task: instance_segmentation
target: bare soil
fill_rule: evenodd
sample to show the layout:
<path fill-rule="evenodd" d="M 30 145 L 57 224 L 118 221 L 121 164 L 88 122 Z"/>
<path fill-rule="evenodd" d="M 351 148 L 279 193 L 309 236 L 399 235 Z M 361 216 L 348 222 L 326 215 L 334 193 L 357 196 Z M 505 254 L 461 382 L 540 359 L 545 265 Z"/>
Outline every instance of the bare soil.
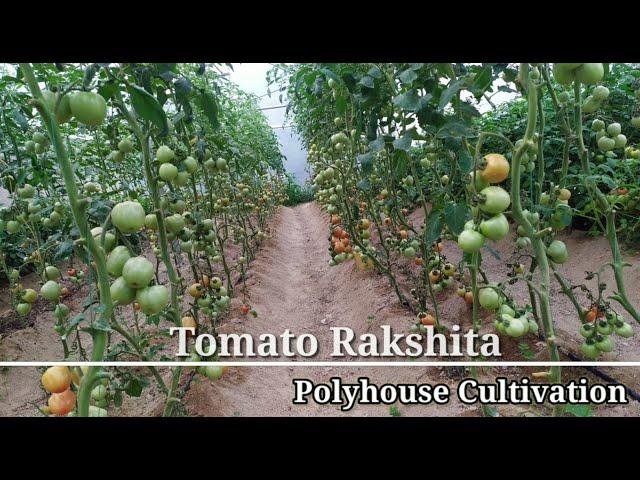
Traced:
<path fill-rule="evenodd" d="M 332 326 L 350 327 L 358 335 L 370 332 L 380 336 L 380 325 L 390 325 L 396 333 L 406 333 L 413 322 L 412 314 L 402 307 L 383 276 L 358 270 L 352 261 L 333 267 L 328 266 L 328 218 L 314 202 L 291 208 L 283 207 L 271 222 L 272 237 L 264 243 L 249 269 L 246 293 L 238 292 L 227 320 L 219 329 L 220 333 L 248 333 L 256 338 L 265 333 L 279 335 L 288 329 L 296 335 L 311 333 L 320 341 L 319 354 L 308 360 L 335 360 L 331 355 Z M 194 416 L 389 416 L 390 405 L 358 405 L 349 412 L 342 412 L 338 406 L 314 404 L 292 405 L 294 378 L 306 378 L 318 383 L 328 383 L 332 377 L 342 377 L 343 383 L 352 383 L 362 376 L 368 377 L 373 384 L 444 383 L 454 392 L 462 374 L 443 363 L 443 367 L 380 367 L 360 366 L 355 359 L 353 367 L 235 367 L 220 380 L 213 382 L 196 375 L 183 401 L 188 414 Z M 53 328 L 54 322 L 50 311 L 39 311 L 32 325 L 7 333 L 0 340 L 0 360 L 54 360 L 62 358 L 62 349 Z M 0 415 L 9 416 L 38 415 L 35 405 L 43 405 L 46 397 L 39 384 L 40 373 L 37 369 L 11 367 L 0 371 Z M 573 258 L 563 266 L 563 273 L 573 281 L 581 282 L 586 270 L 607 261 L 610 255 L 604 238 L 591 239 L 575 233 L 565 239 Z M 574 350 L 579 343 L 577 316 L 564 296 L 554 291 L 552 301 L 559 337 L 567 349 Z M 445 405 L 396 405 L 402 416 L 475 416 L 480 414 L 478 407 L 463 405 L 453 393 L 451 402 Z M 125 416 L 153 416 L 162 414 L 164 398 L 156 388 L 148 388 L 140 399 L 128 399 L 121 408 L 110 413 Z M 470 325 L 470 309 L 451 291 L 441 293 L 441 319 L 447 325 L 460 325 L 464 332 Z M 511 256 L 511 242 L 505 241 L 492 245 L 503 259 L 498 260 L 487 254 L 483 257 L 483 265 L 490 279 L 503 279 L 506 273 L 505 261 Z M 502 367 L 480 371 L 481 381 L 490 382 L 500 375 L 515 378 L 530 375 L 535 369 L 528 368 Z M 638 338 L 617 342 L 616 349 L 606 359 L 629 360 L 638 358 Z M 640 403 L 631 400 L 629 406 L 595 406 L 595 415 L 635 416 L 640 414 Z M 547 407 L 501 407 L 498 413 L 509 416 L 549 414 Z M 640 369 L 616 367 L 609 373 L 639 388 Z M 627 271 L 631 299 L 637 306 L 640 302 L 640 271 L 636 267 Z M 505 359 L 523 360 L 517 341 L 505 339 L 500 344 Z M 534 360 L 547 359 L 545 345 L 532 339 L 528 341 Z M 587 376 L 592 382 L 599 381 L 579 368 L 566 368 L 565 379 Z M 453 242 L 445 242 L 445 253 L 453 261 L 459 260 L 459 251 Z M 242 315 L 239 308 L 244 301 L 248 303 L 259 313 L 257 318 Z M 524 302 L 529 297 L 517 285 L 516 296 Z M 74 312 L 78 308 L 73 297 L 67 302 Z M 305 361 L 300 356 L 290 360 Z"/>

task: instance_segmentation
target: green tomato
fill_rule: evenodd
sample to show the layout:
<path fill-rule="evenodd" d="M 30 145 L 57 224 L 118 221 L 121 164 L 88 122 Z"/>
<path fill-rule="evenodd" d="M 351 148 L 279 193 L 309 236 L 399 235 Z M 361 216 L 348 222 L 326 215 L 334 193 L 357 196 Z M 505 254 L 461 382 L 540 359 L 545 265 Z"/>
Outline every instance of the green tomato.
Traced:
<path fill-rule="evenodd" d="M 607 132 L 609 136 L 614 137 L 620 134 L 621 132 L 621 125 L 618 123 L 612 123 L 607 126 Z"/>
<path fill-rule="evenodd" d="M 26 153 L 31 154 L 35 153 L 36 143 L 31 140 L 27 140 L 24 145 Z"/>
<path fill-rule="evenodd" d="M 443 291 L 444 287 L 441 282 L 440 282 L 433 284 L 432 287 L 434 293 L 439 293 Z"/>
<path fill-rule="evenodd" d="M 499 186 L 488 186 L 479 193 L 484 197 L 484 201 L 480 203 L 479 208 L 486 213 L 496 214 L 501 213 L 510 205 L 511 201 L 509 193 Z"/>
<path fill-rule="evenodd" d="M 614 347 L 614 343 L 610 336 L 606 336 L 598 335 L 595 340 L 595 346 L 599 351 L 607 353 L 612 351 Z"/>
<path fill-rule="evenodd" d="M 457 242 L 459 247 L 466 253 L 473 253 L 477 252 L 481 249 L 484 244 L 485 237 L 481 233 L 474 230 L 463 230 L 458 237 Z"/>
<path fill-rule="evenodd" d="M 508 325 L 505 329 L 506 334 L 511 337 L 519 337 L 523 336 L 526 332 L 527 327 L 523 321 L 519 318 L 511 318 Z"/>
<path fill-rule="evenodd" d="M 108 417 L 108 413 L 106 409 L 102 408 L 93 405 L 89 405 L 89 417 Z"/>
<path fill-rule="evenodd" d="M 620 336 L 624 338 L 629 338 L 634 335 L 633 334 L 633 330 L 632 326 L 628 323 L 623 321 L 621 325 L 616 325 L 614 329 L 615 333 Z"/>
<path fill-rule="evenodd" d="M 596 334 L 596 329 L 592 324 L 587 323 L 583 324 L 582 324 L 579 331 L 581 335 L 585 338 L 590 338 Z"/>
<path fill-rule="evenodd" d="M 48 149 L 48 145 L 43 143 L 36 143 L 35 149 L 35 153 L 37 154 L 41 154 L 47 151 Z"/>
<path fill-rule="evenodd" d="M 626 146 L 627 142 L 627 138 L 624 134 L 619 134 L 614 137 L 615 147 L 617 149 L 623 148 Z"/>
<path fill-rule="evenodd" d="M 603 136 L 599 138 L 597 142 L 598 148 L 602 151 L 606 152 L 614 149 L 616 143 L 614 139 L 606 136 Z"/>
<path fill-rule="evenodd" d="M 49 109 L 52 113 L 55 111 L 57 123 L 62 124 L 66 123 L 72 118 L 72 114 L 69 101 L 70 97 L 69 95 L 64 95 L 60 100 L 57 111 L 55 108 L 56 106 L 57 98 L 56 93 L 48 90 L 42 91 L 43 99 Z"/>
<path fill-rule="evenodd" d="M 482 221 L 479 226 L 481 233 L 488 238 L 495 241 L 503 239 L 509 233 L 509 224 L 507 219 L 504 214 L 500 213 L 489 219 Z"/>
<path fill-rule="evenodd" d="M 169 293 L 167 288 L 163 285 L 156 285 L 137 290 L 136 295 L 136 299 L 143 313 L 147 315 L 153 315 L 158 313 L 169 303 Z"/>
<path fill-rule="evenodd" d="M 104 238 L 104 248 L 106 252 L 111 251 L 115 245 L 116 240 L 114 235 L 110 232 L 106 232 Z M 91 234 L 95 241 L 101 246 L 101 240 L 103 229 L 98 226 L 91 229 Z"/>
<path fill-rule="evenodd" d="M 47 142 L 47 137 L 41 132 L 34 132 L 33 136 L 32 137 L 32 141 L 39 144 L 43 144 Z"/>
<path fill-rule="evenodd" d="M 158 229 L 158 222 L 156 214 L 149 214 L 145 216 L 144 222 L 144 226 L 149 229 L 153 231 L 157 231 Z"/>
<path fill-rule="evenodd" d="M 584 84 L 594 84 L 602 80 L 604 73 L 604 67 L 602 63 L 585 63 L 578 67 L 575 71 L 575 75 L 577 80 Z"/>
<path fill-rule="evenodd" d="M 479 302 L 482 307 L 489 310 L 495 310 L 499 308 L 501 303 L 500 295 L 494 288 L 486 287 L 479 290 Z"/>
<path fill-rule="evenodd" d="M 610 335 L 613 333 L 614 329 L 612 325 L 605 320 L 600 319 L 596 323 L 596 331 L 601 335 Z"/>
<path fill-rule="evenodd" d="M 539 330 L 539 327 L 536 321 L 532 319 L 528 319 L 528 323 L 529 331 L 530 333 L 537 334 Z"/>
<path fill-rule="evenodd" d="M 192 174 L 196 172 L 198 168 L 198 163 L 196 159 L 193 157 L 189 156 L 184 160 L 184 164 L 186 169 L 189 174 Z"/>
<path fill-rule="evenodd" d="M 595 132 L 597 132 L 601 131 L 605 129 L 605 123 L 603 120 L 599 119 L 594 119 L 591 126 L 591 130 Z"/>
<path fill-rule="evenodd" d="M 558 240 L 554 240 L 547 248 L 547 254 L 551 259 L 554 263 L 561 264 L 565 263 L 568 258 L 568 252 L 566 246 L 562 241 Z"/>
<path fill-rule="evenodd" d="M 410 246 L 411 247 L 408 247 L 403 250 L 403 255 L 408 258 L 413 258 L 416 256 L 416 252 L 414 248 Z"/>
<path fill-rule="evenodd" d="M 62 219 L 62 218 L 61 214 L 56 211 L 52 211 L 49 217 L 50 221 L 54 224 L 58 224 Z"/>
<path fill-rule="evenodd" d="M 584 113 L 593 113 L 597 111 L 600 107 L 602 105 L 590 95 L 585 100 L 582 106 L 582 109 Z"/>
<path fill-rule="evenodd" d="M 30 303 L 19 303 L 16 307 L 16 311 L 19 315 L 24 316 L 28 314 L 31 310 L 32 308 L 32 304 Z"/>
<path fill-rule="evenodd" d="M 91 92 L 78 92 L 70 94 L 69 103 L 71 112 L 78 121 L 88 126 L 97 126 L 103 123 L 107 113 L 107 105 L 105 99 L 99 94 Z"/>
<path fill-rule="evenodd" d="M 37 297 L 37 293 L 35 290 L 28 288 L 30 289 L 25 289 L 22 295 L 22 301 L 28 303 L 33 303 L 36 301 Z"/>
<path fill-rule="evenodd" d="M 41 287 L 40 294 L 45 298 L 51 301 L 56 301 L 60 298 L 61 292 L 61 288 L 59 284 L 53 280 L 49 280 Z"/>
<path fill-rule="evenodd" d="M 174 159 L 175 155 L 172 149 L 165 145 L 161 145 L 158 149 L 156 153 L 156 158 L 159 164 L 164 164 L 170 162 Z"/>
<path fill-rule="evenodd" d="M 559 83 L 565 85 L 571 84 L 575 78 L 575 69 L 581 64 L 561 63 L 554 63 L 553 66 L 552 71 L 554 79 Z"/>
<path fill-rule="evenodd" d="M 96 401 L 103 400 L 106 398 L 107 394 L 107 388 L 103 385 L 99 384 L 91 390 L 91 398 Z"/>
<path fill-rule="evenodd" d="M 133 257 L 127 260 L 122 270 L 122 276 L 130 287 L 138 289 L 145 287 L 148 285 L 154 276 L 155 270 L 153 264 L 144 257 L 139 256 L 137 257 Z"/>
<path fill-rule="evenodd" d="M 505 314 L 514 317 L 516 314 L 515 310 L 508 305 L 508 304 L 505 303 L 499 306 L 498 313 L 500 315 Z"/>
<path fill-rule="evenodd" d="M 125 264 L 131 257 L 131 254 L 126 246 L 116 246 L 111 252 L 108 256 L 106 262 L 107 270 L 110 275 L 114 277 L 119 277 L 122 275 L 122 271 Z"/>
<path fill-rule="evenodd" d="M 134 233 L 139 231 L 143 228 L 145 219 L 145 213 L 144 209 L 140 203 L 136 201 L 127 201 L 116 204 L 111 211 L 111 219 L 114 226 L 123 233 L 128 234 Z"/>
<path fill-rule="evenodd" d="M 216 301 L 216 306 L 220 308 L 222 310 L 226 309 L 229 305 L 230 301 L 230 297 L 229 297 L 225 295 Z"/>
<path fill-rule="evenodd" d="M 183 216 L 177 213 L 165 218 L 165 224 L 168 231 L 173 233 L 177 233 L 183 229 L 185 225 L 185 220 Z"/>
<path fill-rule="evenodd" d="M 57 304 L 54 310 L 54 315 L 56 319 L 61 320 L 62 320 L 68 317 L 70 312 L 70 308 L 67 305 L 60 303 L 58 304 Z"/>
<path fill-rule="evenodd" d="M 160 165 L 159 172 L 159 177 L 166 181 L 170 182 L 174 180 L 178 174 L 178 168 L 174 165 L 170 163 L 164 163 Z"/>
<path fill-rule="evenodd" d="M 222 158 L 218 158 L 215 163 L 217 169 L 221 171 L 223 171 L 227 170 L 227 162 L 226 160 Z"/>
<path fill-rule="evenodd" d="M 45 268 L 44 274 L 45 272 L 45 278 L 48 280 L 57 280 L 61 278 L 61 273 L 60 271 L 57 267 L 50 265 Z"/>
<path fill-rule="evenodd" d="M 206 366 L 204 369 L 204 375 L 208 378 L 213 381 L 215 381 L 221 378 L 223 374 L 223 368 L 218 366 Z"/>
<path fill-rule="evenodd" d="M 119 141 L 118 146 L 117 146 L 119 151 L 123 153 L 129 153 L 133 152 L 134 148 L 133 142 L 132 142 L 131 138 L 127 137 L 126 137 Z"/>
<path fill-rule="evenodd" d="M 187 185 L 189 178 L 189 173 L 186 171 L 179 171 L 177 175 L 174 180 L 175 185 L 180 186 L 178 187 L 183 187 Z"/>
<path fill-rule="evenodd" d="M 581 351 L 586 358 L 591 360 L 595 360 L 600 354 L 600 352 L 596 346 L 595 342 L 591 340 L 586 340 L 588 341 L 583 342 L 580 347 Z"/>
<path fill-rule="evenodd" d="M 20 224 L 16 221 L 12 220 L 7 222 L 6 227 L 8 233 L 13 234 L 17 233 L 20 229 Z"/>
<path fill-rule="evenodd" d="M 499 334 L 504 335 L 506 335 L 506 328 L 504 322 L 500 320 L 495 320 L 494 322 L 494 326 Z"/>
<path fill-rule="evenodd" d="M 603 101 L 608 97 L 610 93 L 608 88 L 604 86 L 601 85 L 597 86 L 593 89 L 592 95 L 595 100 L 599 102 Z"/>

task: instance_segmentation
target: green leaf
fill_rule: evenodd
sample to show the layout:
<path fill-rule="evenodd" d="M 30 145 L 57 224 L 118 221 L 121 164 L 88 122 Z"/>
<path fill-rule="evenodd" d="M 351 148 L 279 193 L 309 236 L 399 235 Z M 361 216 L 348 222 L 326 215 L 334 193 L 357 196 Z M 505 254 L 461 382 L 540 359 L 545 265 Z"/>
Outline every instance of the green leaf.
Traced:
<path fill-rule="evenodd" d="M 568 413 L 576 417 L 588 417 L 592 415 L 592 408 L 590 404 L 567 404 L 564 408 L 564 413 Z"/>
<path fill-rule="evenodd" d="M 469 86 L 469 90 L 478 98 L 491 86 L 492 80 L 492 68 L 489 64 L 481 69 L 476 75 L 474 79 L 474 82 L 470 88 Z"/>
<path fill-rule="evenodd" d="M 201 90 L 200 95 L 196 99 L 197 104 L 201 107 L 208 119 L 214 130 L 219 128 L 220 124 L 218 120 L 218 116 L 219 110 L 218 104 L 214 96 L 209 92 Z"/>
<path fill-rule="evenodd" d="M 105 332 L 109 332 L 112 330 L 109 324 L 108 320 L 104 315 L 100 314 L 95 317 L 95 318 L 92 324 L 92 328 L 96 330 L 104 331 Z"/>
<path fill-rule="evenodd" d="M 328 78 L 332 79 L 337 82 L 341 81 L 340 80 L 338 76 L 332 71 L 327 68 L 323 68 L 325 67 L 321 68 L 320 67 L 320 71 L 325 74 Z"/>
<path fill-rule="evenodd" d="M 127 382 L 125 387 L 125 391 L 129 396 L 134 397 L 140 397 L 142 390 L 142 386 L 138 378 L 134 377 Z"/>
<path fill-rule="evenodd" d="M 376 152 L 380 151 L 384 148 L 385 142 L 384 137 L 382 136 L 378 136 L 375 140 L 369 143 L 369 147 L 372 151 Z"/>
<path fill-rule="evenodd" d="M 441 112 L 445 108 L 456 95 L 462 90 L 464 86 L 465 80 L 459 79 L 449 83 L 448 87 L 443 91 L 440 97 L 438 108 Z"/>
<path fill-rule="evenodd" d="M 373 153 L 369 152 L 367 153 L 358 155 L 356 158 L 360 165 L 363 175 L 369 176 L 372 170 L 373 166 Z"/>
<path fill-rule="evenodd" d="M 66 328 L 62 336 L 63 341 L 71 332 L 75 331 L 77 325 L 86 320 L 85 314 L 81 313 L 79 314 L 74 316 L 69 322 L 66 326 Z"/>
<path fill-rule="evenodd" d="M 25 132 L 29 129 L 29 125 L 27 120 L 23 113 L 21 112 L 19 108 L 15 107 L 12 111 L 13 118 L 23 131 Z"/>
<path fill-rule="evenodd" d="M 98 89 L 98 93 L 106 100 L 110 99 L 116 92 L 118 87 L 116 83 L 112 81 L 108 81 L 108 82 L 101 84 Z"/>
<path fill-rule="evenodd" d="M 114 393 L 113 398 L 114 407 L 119 408 L 122 406 L 123 400 L 122 390 L 118 390 Z"/>
<path fill-rule="evenodd" d="M 434 242 L 441 236 L 442 228 L 442 210 L 438 209 L 433 209 L 429 214 L 425 220 L 426 225 L 425 232 L 425 236 L 424 240 L 427 245 L 430 245 Z"/>
<path fill-rule="evenodd" d="M 407 69 L 399 74 L 399 78 L 403 84 L 405 84 L 409 85 L 413 83 L 418 77 L 418 76 L 413 69 Z"/>
<path fill-rule="evenodd" d="M 371 76 L 367 75 L 366 75 L 361 78 L 360 83 L 365 87 L 373 89 L 375 85 L 374 84 L 374 80 Z"/>
<path fill-rule="evenodd" d="M 464 225 L 471 217 L 469 207 L 464 203 L 453 204 L 449 203 L 445 207 L 444 211 L 446 223 L 450 231 L 455 235 L 459 235 L 464 229 Z"/>
<path fill-rule="evenodd" d="M 371 67 L 367 73 L 370 76 L 379 79 L 383 78 L 383 74 L 379 67 L 378 67 L 374 65 L 374 66 Z"/>
<path fill-rule="evenodd" d="M 127 90 L 131 96 L 131 102 L 136 113 L 142 118 L 154 124 L 160 131 L 160 136 L 165 136 L 168 132 L 168 122 L 164 111 L 158 100 L 144 89 L 136 85 L 130 85 Z"/>
<path fill-rule="evenodd" d="M 406 132 L 403 136 L 393 141 L 393 145 L 395 149 L 400 150 L 407 151 L 411 148 L 412 140 L 412 130 Z"/>
<path fill-rule="evenodd" d="M 368 179 L 364 179 L 357 182 L 356 185 L 357 188 L 365 192 L 370 190 L 371 188 L 371 184 Z"/>
<path fill-rule="evenodd" d="M 404 110 L 414 112 L 419 108 L 420 104 L 420 99 L 415 89 L 413 89 L 397 96 L 393 100 L 393 104 L 398 107 Z"/>
<path fill-rule="evenodd" d="M 190 80 L 186 78 L 182 77 L 174 82 L 174 86 L 176 93 L 176 98 L 180 103 L 184 103 L 188 98 L 192 90 L 192 85 Z"/>
<path fill-rule="evenodd" d="M 73 251 L 73 242 L 71 239 L 67 239 L 67 240 L 61 243 L 58 247 L 56 251 L 54 256 L 54 260 L 59 261 L 70 257 Z"/>
<path fill-rule="evenodd" d="M 456 112 L 460 113 L 469 117 L 481 117 L 481 114 L 474 105 L 465 101 L 461 101 L 455 108 Z"/>
<path fill-rule="evenodd" d="M 402 177 L 406 174 L 408 163 L 410 160 L 409 156 L 406 151 L 400 150 L 395 150 L 393 156 L 392 168 L 396 177 Z"/>
<path fill-rule="evenodd" d="M 461 122 L 453 120 L 448 122 L 437 132 L 436 136 L 440 138 L 471 136 L 473 135 L 473 131 L 465 124 Z"/>

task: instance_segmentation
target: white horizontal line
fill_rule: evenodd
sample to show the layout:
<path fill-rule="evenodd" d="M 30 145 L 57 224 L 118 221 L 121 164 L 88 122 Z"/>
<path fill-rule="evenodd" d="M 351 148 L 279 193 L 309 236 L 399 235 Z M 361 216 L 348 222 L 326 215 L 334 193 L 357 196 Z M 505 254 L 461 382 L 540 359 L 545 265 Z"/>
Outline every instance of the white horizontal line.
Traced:
<path fill-rule="evenodd" d="M 83 361 L 21 361 L 9 362 L 0 362 L 0 367 L 32 367 L 55 366 L 138 367 L 187 367 L 210 366 L 255 367 L 446 367 L 548 367 L 552 366 L 571 367 L 640 367 L 640 361 L 635 362 L 591 361 L 580 362 L 566 361 L 515 361 L 511 362 L 489 361 L 396 361 L 392 362 L 378 361 L 235 361 L 197 362 L 187 361 L 179 362 L 127 361 L 101 362 Z"/>

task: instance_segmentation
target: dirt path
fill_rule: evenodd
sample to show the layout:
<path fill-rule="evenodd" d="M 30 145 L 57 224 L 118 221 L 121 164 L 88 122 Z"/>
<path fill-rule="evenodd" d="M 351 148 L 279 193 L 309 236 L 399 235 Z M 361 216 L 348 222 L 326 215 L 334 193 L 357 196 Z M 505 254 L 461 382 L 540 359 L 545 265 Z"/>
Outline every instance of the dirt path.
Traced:
<path fill-rule="evenodd" d="M 405 332 L 412 320 L 408 313 L 398 306 L 393 294 L 383 278 L 356 270 L 352 263 L 332 267 L 328 265 L 327 219 L 314 202 L 292 208 L 282 208 L 272 228 L 274 234 L 251 266 L 247 300 L 259 313 L 258 318 L 249 317 L 231 320 L 221 332 L 250 333 L 256 338 L 264 332 L 279 335 L 288 328 L 295 334 L 311 333 L 319 340 L 319 354 L 310 360 L 331 360 L 332 326 L 350 327 L 358 334 L 379 331 L 380 324 L 391 325 L 395 332 Z M 313 416 L 334 415 L 389 415 L 389 405 L 358 406 L 346 414 L 334 406 L 313 404 L 298 406 L 292 404 L 293 378 L 306 378 L 326 384 L 332 376 L 341 376 L 344 382 L 355 382 L 359 376 L 366 376 L 379 385 L 387 383 L 448 383 L 439 369 L 376 367 L 266 367 L 260 368 L 240 367 L 215 384 L 203 380 L 194 386 L 185 400 L 191 414 L 209 416 L 213 415 L 268 416 L 291 415 Z M 445 406 L 398 406 L 403 415 L 472 415 L 476 411 L 455 401 Z"/>

